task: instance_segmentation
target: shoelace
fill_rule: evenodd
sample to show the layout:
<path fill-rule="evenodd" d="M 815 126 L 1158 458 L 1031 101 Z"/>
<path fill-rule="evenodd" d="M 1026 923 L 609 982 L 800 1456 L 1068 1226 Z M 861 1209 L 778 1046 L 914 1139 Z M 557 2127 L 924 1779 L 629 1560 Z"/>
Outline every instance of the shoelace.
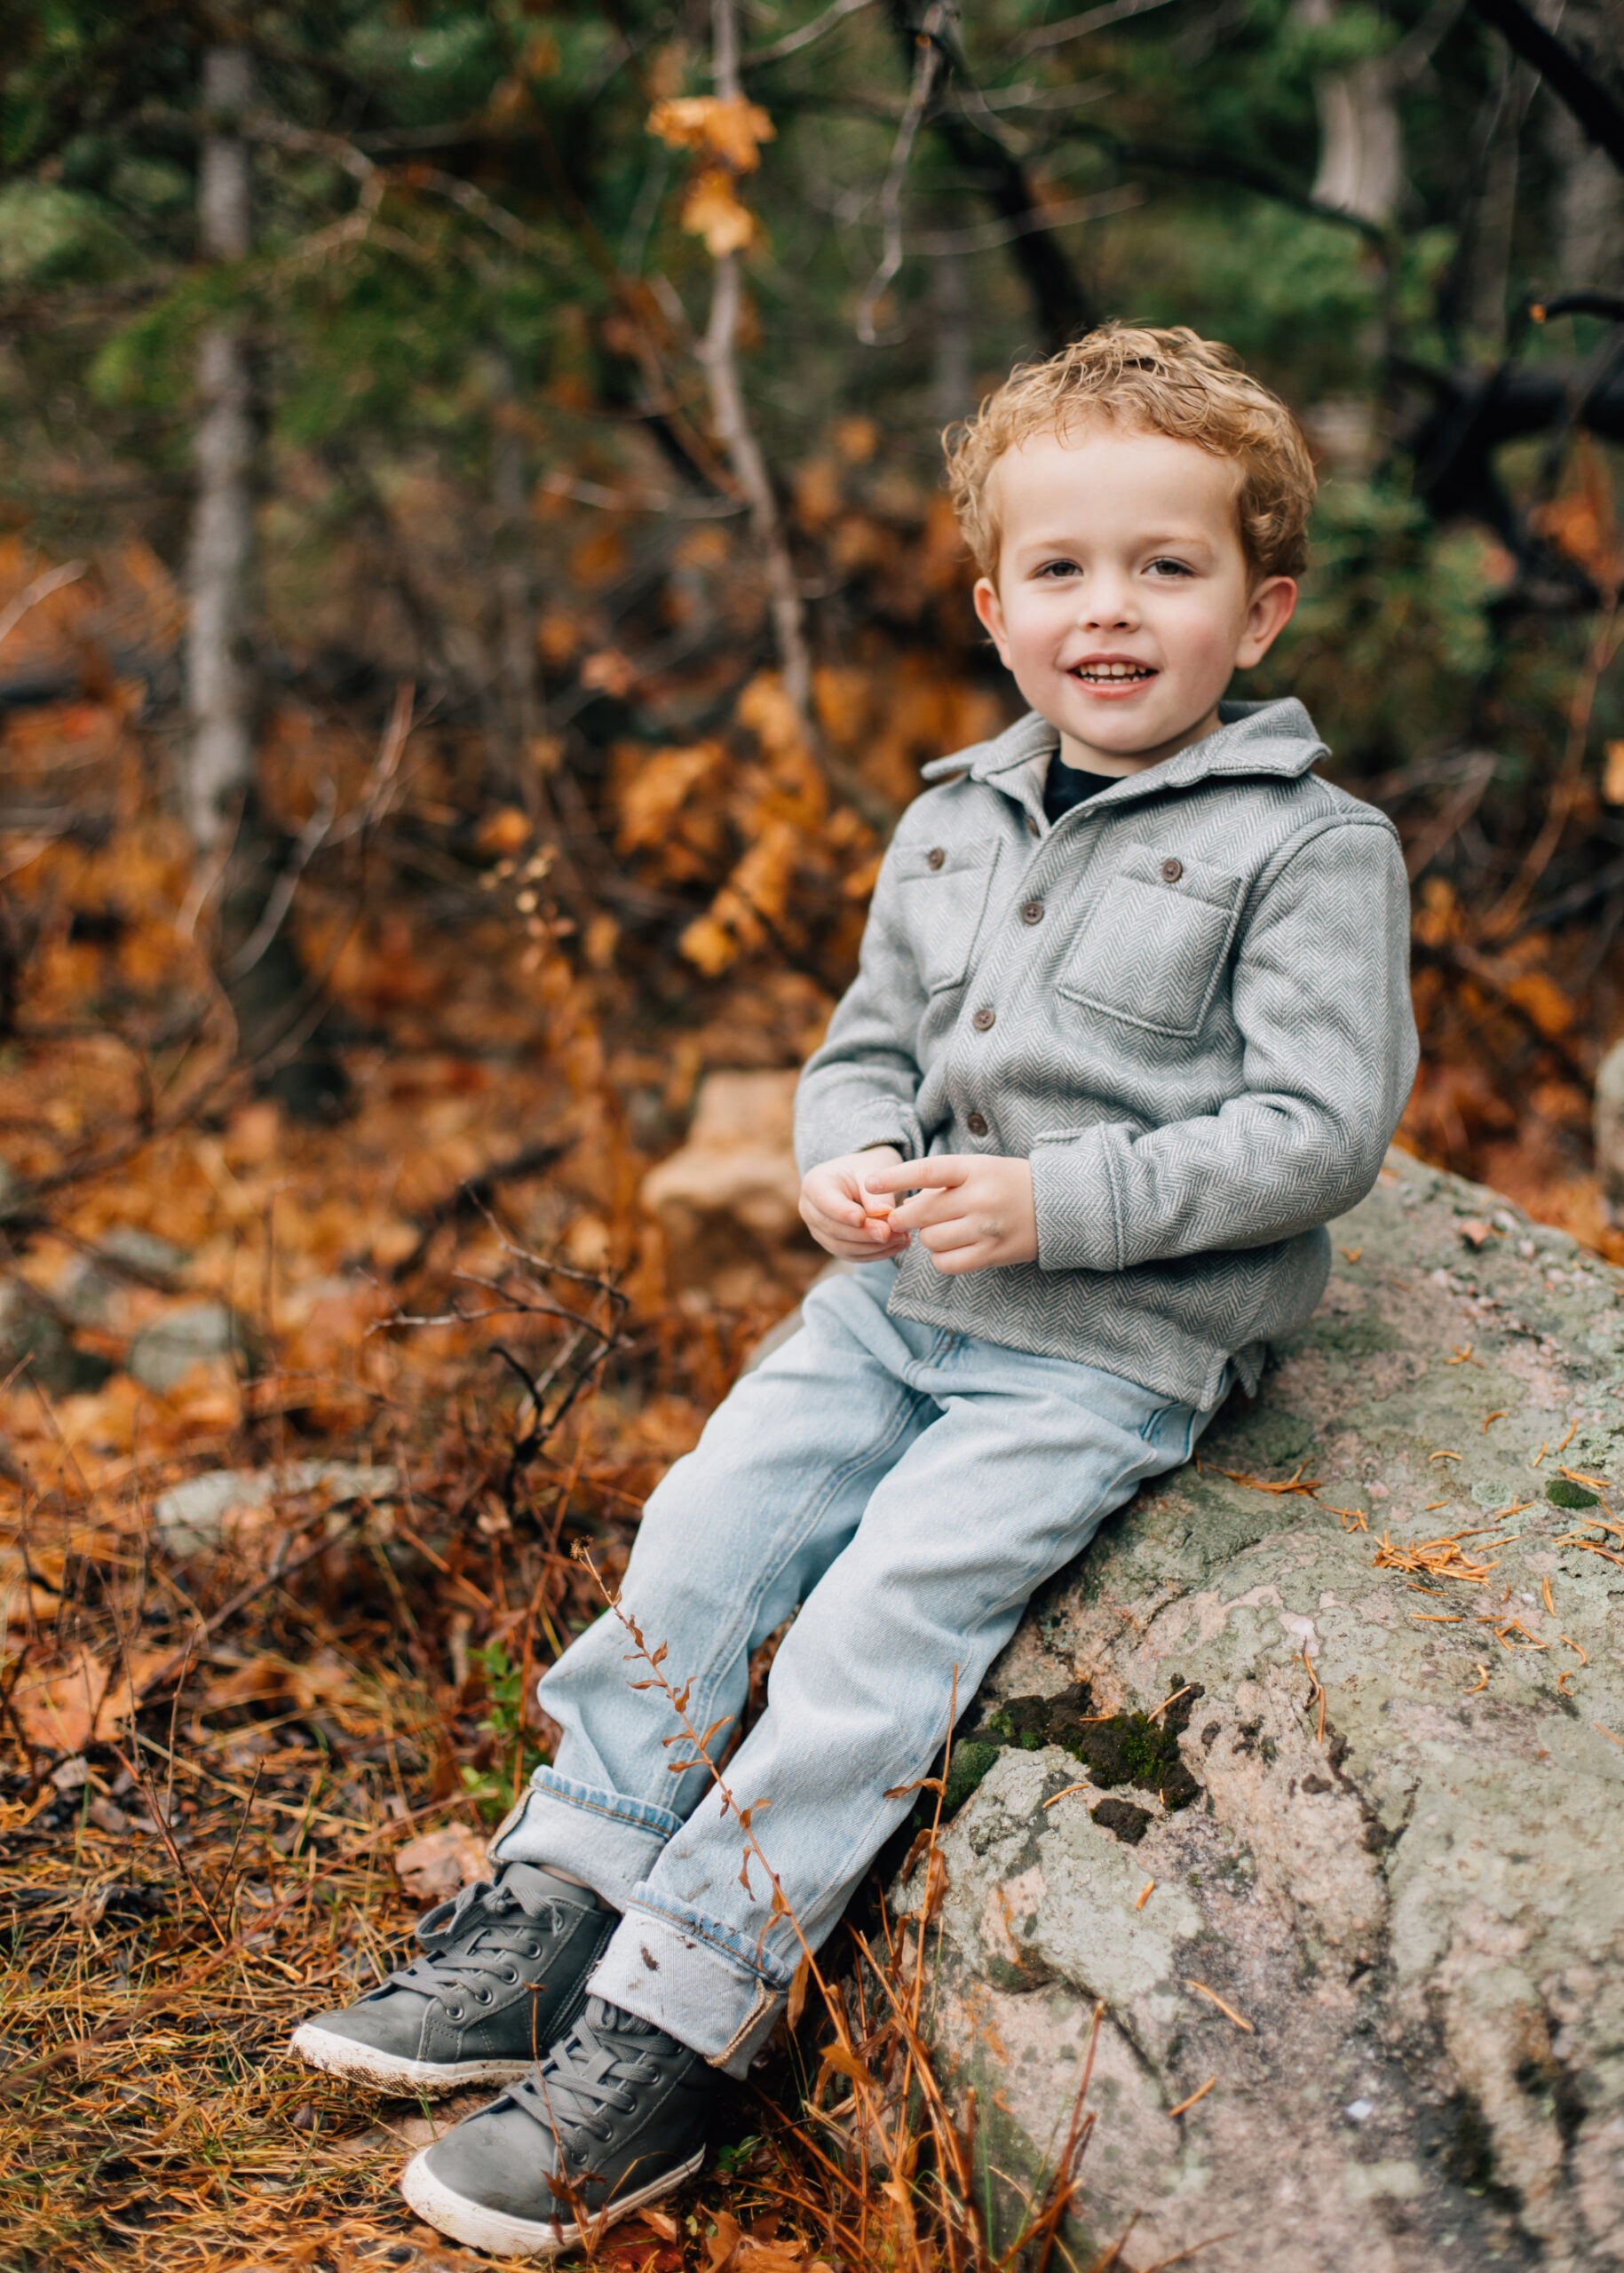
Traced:
<path fill-rule="evenodd" d="M 658 2075 L 653 2042 L 633 2051 L 627 2046 L 624 2015 L 619 2027 L 590 2017 L 593 2007 L 600 2016 L 606 2008 L 596 1997 L 565 2039 L 552 2048 L 539 2073 L 509 2087 L 509 2097 L 551 2134 L 562 2134 L 567 2126 L 605 2141 L 612 2135 L 607 2112 L 630 2113 L 636 2103 L 630 2088 Z M 661 2033 L 647 2024 L 632 2024 L 638 2034 L 659 2042 Z"/>
<path fill-rule="evenodd" d="M 389 1976 L 383 1987 L 405 1989 L 447 2004 L 471 1991 L 482 2002 L 478 1983 L 484 1975 L 504 1976 L 511 1970 L 506 1961 L 514 1956 L 532 1954 L 525 1946 L 527 1937 L 544 1932 L 558 1933 L 566 1921 L 560 1907 L 550 1902 L 529 1913 L 508 1888 L 481 1881 L 463 1889 L 453 1904 L 430 1913 L 416 1929 L 424 1952 Z M 446 1910 L 443 1925 L 435 1923 Z"/>

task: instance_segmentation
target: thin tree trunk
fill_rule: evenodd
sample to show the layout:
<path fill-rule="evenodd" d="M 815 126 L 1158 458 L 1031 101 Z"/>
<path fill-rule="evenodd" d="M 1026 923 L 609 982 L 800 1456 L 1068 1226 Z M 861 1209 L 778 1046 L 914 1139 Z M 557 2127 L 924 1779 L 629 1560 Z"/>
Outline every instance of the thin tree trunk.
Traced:
<path fill-rule="evenodd" d="M 1589 147 L 1570 114 L 1554 102 L 1546 107 L 1546 142 L 1557 176 L 1554 201 L 1557 281 L 1564 290 L 1612 289 L 1624 280 L 1624 178 L 1604 151 Z"/>
<path fill-rule="evenodd" d="M 932 423 L 939 427 L 969 416 L 974 408 L 971 313 L 967 261 L 961 253 L 950 252 L 935 257 L 931 273 L 931 360 L 929 399 Z"/>
<path fill-rule="evenodd" d="M 511 414 L 517 387 L 511 360 L 503 350 L 494 356 L 492 497 L 495 524 L 495 580 L 500 621 L 498 644 L 509 766 L 512 787 L 527 810 L 535 805 L 535 785 L 531 748 L 543 726 L 536 665 L 535 603 L 527 529 L 528 495 L 523 441 Z"/>
<path fill-rule="evenodd" d="M 1513 234 L 1517 218 L 1522 131 L 1526 111 L 1539 81 L 1535 74 L 1515 56 L 1507 55 L 1501 101 L 1491 132 L 1483 186 L 1474 220 L 1468 321 L 1477 339 L 1497 353 L 1503 347 L 1506 333 Z"/>
<path fill-rule="evenodd" d="M 770 608 L 785 686 L 810 741 L 816 741 L 810 708 L 811 670 L 804 622 L 804 610 L 778 505 L 764 457 L 748 418 L 737 364 L 737 340 L 742 302 L 741 255 L 732 251 L 717 259 L 711 310 L 698 354 L 707 375 L 713 420 L 746 503 L 765 573 Z M 737 25 L 733 0 L 713 0 L 713 81 L 718 99 L 737 99 L 741 94 Z"/>
<path fill-rule="evenodd" d="M 1322 137 L 1319 170 L 1311 194 L 1326 204 L 1384 226 L 1393 219 L 1403 187 L 1403 147 L 1391 69 L 1387 58 L 1371 58 L 1346 71 L 1320 75 L 1314 85 Z"/>
<path fill-rule="evenodd" d="M 343 1109 L 347 1095 L 346 1074 L 322 1033 L 326 1013 L 308 992 L 290 921 L 291 887 L 311 854 L 275 838 L 257 803 L 254 758 L 256 679 L 249 648 L 250 581 L 254 557 L 253 488 L 257 437 L 249 323 L 234 311 L 206 326 L 199 345 L 195 503 L 189 557 L 190 607 L 186 653 L 190 740 L 185 788 L 187 822 L 199 850 L 226 857 L 219 900 L 216 957 L 238 1027 L 239 1052 L 259 1085 L 300 1118 L 326 1118 Z M 253 247 L 251 143 L 241 129 L 257 95 L 252 58 L 243 48 L 221 44 L 203 53 L 198 208 L 199 248 L 205 260 L 221 264 L 243 262 Z"/>
<path fill-rule="evenodd" d="M 1345 69 L 1316 75 L 1314 91 L 1320 132 L 1319 162 L 1311 195 L 1317 202 L 1385 227 L 1393 218 L 1403 190 L 1404 158 L 1393 57 L 1370 57 Z M 1300 21 L 1316 28 L 1329 25 L 1336 15 L 1336 0 L 1299 0 L 1295 12 Z"/>
<path fill-rule="evenodd" d="M 186 788 L 186 816 L 195 842 L 204 850 L 216 846 L 251 785 L 253 685 L 246 654 L 248 588 L 252 550 L 251 469 L 254 440 L 249 345 L 243 321 L 233 316 L 210 325 L 201 338 L 197 374 L 200 408 L 195 443 L 197 487 L 189 559 L 191 610 L 186 641 L 187 698 L 191 735 Z M 206 259 L 241 261 L 252 248 L 251 147 L 237 127 L 253 96 L 252 59 L 243 48 L 217 47 L 204 55 L 202 90 L 207 127 L 201 146 L 198 208 L 200 249 Z"/>

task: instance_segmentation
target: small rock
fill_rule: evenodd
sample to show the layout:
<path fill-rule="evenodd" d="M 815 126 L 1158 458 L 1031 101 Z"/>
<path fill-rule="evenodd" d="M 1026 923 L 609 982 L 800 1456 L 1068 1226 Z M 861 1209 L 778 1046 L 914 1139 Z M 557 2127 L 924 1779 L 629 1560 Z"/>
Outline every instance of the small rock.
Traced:
<path fill-rule="evenodd" d="M 31 1378 L 51 1395 L 60 1396 L 98 1390 L 114 1370 L 106 1361 L 77 1350 L 67 1327 L 25 1283 L 13 1279 L 0 1287 L 0 1374 L 9 1374 L 27 1359 Z"/>
<path fill-rule="evenodd" d="M 212 1358 L 230 1355 L 245 1348 L 246 1338 L 240 1321 L 226 1303 L 210 1298 L 178 1308 L 140 1331 L 131 1343 L 127 1370 L 143 1386 L 162 1395 L 177 1387 L 196 1364 Z"/>
<path fill-rule="evenodd" d="M 281 1499 L 322 1492 L 330 1506 L 358 1499 L 385 1500 L 399 1490 L 398 1470 L 390 1466 L 368 1467 L 344 1461 L 304 1461 L 257 1471 L 212 1470 L 185 1480 L 159 1496 L 154 1508 L 154 1525 L 166 1548 L 180 1557 L 219 1547 L 230 1528 L 229 1518 L 239 1512 L 267 1508 Z"/>
<path fill-rule="evenodd" d="M 130 1226 L 115 1226 L 97 1242 L 101 1255 L 152 1278 L 173 1278 L 187 1260 L 185 1251 L 154 1234 Z M 65 1276 L 61 1296 L 62 1304 L 80 1323 L 99 1324 L 107 1315 L 113 1297 L 127 1282 L 92 1255 L 79 1258 Z"/>
<path fill-rule="evenodd" d="M 99 1795 L 90 1801 L 85 1814 L 89 1822 L 110 1836 L 119 1836 L 128 1832 L 131 1825 L 131 1818 L 110 1799 Z"/>
<path fill-rule="evenodd" d="M 798 1232 L 800 1178 L 793 1151 L 793 1100 L 798 1075 L 792 1072 L 718 1072 L 701 1083 L 687 1143 L 644 1177 L 640 1196 L 644 1206 L 660 1217 L 680 1244 L 692 1239 L 704 1218 L 726 1217 L 768 1243 L 780 1242 Z"/>
<path fill-rule="evenodd" d="M 463 1886 L 489 1876 L 491 1869 L 485 1840 L 463 1825 L 450 1825 L 409 1841 L 395 1854 L 395 1869 L 404 1889 L 420 1901 L 436 1903 L 455 1896 Z"/>
<path fill-rule="evenodd" d="M 188 1478 L 160 1495 L 154 1507 L 154 1525 L 167 1551 L 182 1557 L 217 1548 L 224 1539 L 228 1517 L 239 1511 L 266 1504 L 256 1476 L 246 1471 L 216 1470 Z"/>
<path fill-rule="evenodd" d="M 89 1769 L 83 1755 L 74 1754 L 58 1763 L 51 1771 L 50 1780 L 58 1792 L 66 1794 L 80 1791 L 89 1780 Z"/>

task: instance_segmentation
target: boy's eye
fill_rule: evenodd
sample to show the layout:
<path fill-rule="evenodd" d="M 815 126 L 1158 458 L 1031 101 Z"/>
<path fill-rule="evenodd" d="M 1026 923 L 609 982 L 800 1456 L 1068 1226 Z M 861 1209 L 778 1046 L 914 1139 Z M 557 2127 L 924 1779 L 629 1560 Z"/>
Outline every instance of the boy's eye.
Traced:
<path fill-rule="evenodd" d="M 1148 574 L 1161 577 L 1185 577 L 1192 573 L 1186 564 L 1169 558 L 1162 557 L 1153 560 L 1148 566 Z"/>
<path fill-rule="evenodd" d="M 1037 572 L 1040 578 L 1054 578 L 1075 575 L 1079 571 L 1075 562 L 1068 558 L 1059 558 L 1044 563 Z"/>

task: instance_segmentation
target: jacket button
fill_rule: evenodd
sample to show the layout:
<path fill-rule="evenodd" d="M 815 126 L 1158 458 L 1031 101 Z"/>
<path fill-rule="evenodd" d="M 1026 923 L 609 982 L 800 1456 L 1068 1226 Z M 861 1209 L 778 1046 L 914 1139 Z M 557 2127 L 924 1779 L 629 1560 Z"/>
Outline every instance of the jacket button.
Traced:
<path fill-rule="evenodd" d="M 1180 880 L 1184 873 L 1183 862 L 1176 857 L 1169 857 L 1161 863 L 1161 873 L 1163 878 L 1170 883 L 1175 883 Z"/>
<path fill-rule="evenodd" d="M 1042 920 L 1045 912 L 1044 902 L 1033 899 L 1023 904 L 1020 912 L 1022 921 L 1029 925 L 1034 925 Z"/>
<path fill-rule="evenodd" d="M 930 850 L 926 856 L 927 866 L 933 871 L 939 871 L 944 865 L 946 855 L 944 848 L 937 847 Z"/>
<path fill-rule="evenodd" d="M 970 1112 L 966 1118 L 966 1128 L 970 1134 L 978 1137 L 985 1136 L 987 1133 L 988 1124 L 985 1116 L 978 1112 Z"/>
<path fill-rule="evenodd" d="M 977 1010 L 973 1016 L 972 1023 L 977 1031 L 985 1032 L 990 1029 L 995 1023 L 996 1012 L 991 1006 L 985 1006 Z"/>

